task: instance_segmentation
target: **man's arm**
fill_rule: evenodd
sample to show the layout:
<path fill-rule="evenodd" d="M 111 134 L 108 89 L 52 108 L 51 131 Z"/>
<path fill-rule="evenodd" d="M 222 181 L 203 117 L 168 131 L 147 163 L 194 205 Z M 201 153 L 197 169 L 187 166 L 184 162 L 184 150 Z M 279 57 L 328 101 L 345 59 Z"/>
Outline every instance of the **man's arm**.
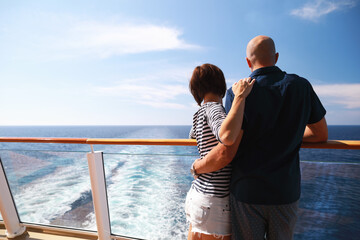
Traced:
<path fill-rule="evenodd" d="M 237 139 L 236 139 L 235 143 L 229 146 L 226 146 L 220 143 L 216 146 L 202 159 L 200 159 L 196 160 L 193 166 L 196 173 L 197 174 L 207 173 L 215 171 L 221 169 L 227 165 L 232 161 L 235 156 L 242 138 L 243 134 L 243 130 L 241 130 Z"/>
<path fill-rule="evenodd" d="M 326 142 L 328 139 L 328 130 L 326 120 L 324 116 L 321 120 L 313 124 L 308 124 L 306 127 L 305 132 L 304 130 L 303 142 Z"/>

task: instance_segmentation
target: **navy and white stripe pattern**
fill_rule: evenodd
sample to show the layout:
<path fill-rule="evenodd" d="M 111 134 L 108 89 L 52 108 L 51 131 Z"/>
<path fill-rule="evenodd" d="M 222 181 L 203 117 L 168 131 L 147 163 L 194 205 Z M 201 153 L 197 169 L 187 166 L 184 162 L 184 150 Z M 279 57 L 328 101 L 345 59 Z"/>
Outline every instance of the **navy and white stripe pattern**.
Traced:
<path fill-rule="evenodd" d="M 219 131 L 222 123 L 226 116 L 225 110 L 221 103 L 213 102 L 208 102 L 201 105 L 200 109 L 194 114 L 193 121 L 193 126 L 190 132 L 190 138 L 195 138 L 197 141 L 197 145 L 199 153 L 202 158 L 214 147 L 220 142 Z M 229 195 L 229 189 L 231 174 L 231 163 L 224 168 L 214 172 L 203 174 L 193 181 L 193 185 L 197 191 L 217 197 L 225 197 Z"/>

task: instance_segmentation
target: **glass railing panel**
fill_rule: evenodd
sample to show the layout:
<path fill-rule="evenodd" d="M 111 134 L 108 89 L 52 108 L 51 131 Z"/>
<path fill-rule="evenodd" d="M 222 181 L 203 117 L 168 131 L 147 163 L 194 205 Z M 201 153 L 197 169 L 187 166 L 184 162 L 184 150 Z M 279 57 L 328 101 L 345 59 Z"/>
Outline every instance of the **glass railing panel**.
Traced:
<path fill-rule="evenodd" d="M 111 153 L 112 154 L 138 154 L 149 155 L 153 154 L 172 155 L 192 155 L 196 157 L 198 156 L 198 151 L 196 146 L 182 146 L 150 145 L 93 145 L 94 151 L 102 151 L 107 154 Z"/>
<path fill-rule="evenodd" d="M 82 151 L 90 151 L 90 146 L 86 144 L 60 144 L 38 143 L 16 142 L 0 142 L 0 149 L 3 150 L 7 150 L 38 151 L 58 151 L 63 152 Z"/>
<path fill-rule="evenodd" d="M 86 152 L 70 152 L 44 151 L 0 150 L 0 154 L 21 222 L 58 226 L 91 230 L 96 230 L 91 193 L 90 182 L 86 156 Z"/>
<path fill-rule="evenodd" d="M 320 162 L 301 162 L 302 178 L 302 194 L 299 205 L 299 217 L 296 226 L 294 240 L 323 239 L 335 240 L 340 239 L 357 239 L 360 233 L 359 225 L 360 219 L 360 209 L 359 205 L 360 193 L 360 163 L 342 163 Z"/>
<path fill-rule="evenodd" d="M 186 239 L 188 226 L 185 219 L 184 208 L 185 197 L 192 180 L 189 171 L 190 165 L 197 156 L 196 147 L 160 146 L 128 146 L 96 145 L 94 150 L 103 150 L 112 234 L 148 239 L 179 239 Z M 95 220 L 91 197 L 90 182 L 86 158 L 86 152 L 21 150 L 0 150 L 0 156 L 4 166 L 20 217 L 22 222 L 61 226 L 91 230 L 96 230 Z M 360 157 L 357 150 L 341 150 L 301 149 L 301 158 L 302 180 L 302 196 L 300 200 L 299 218 L 296 226 L 294 239 L 335 239 L 354 239 L 359 235 L 360 209 L 357 202 L 360 197 Z M 336 153 L 338 161 L 327 162 L 330 153 L 333 160 Z"/>
<path fill-rule="evenodd" d="M 360 163 L 360 155 L 358 150 L 344 149 L 329 149 L 303 148 L 301 149 L 300 150 L 300 159 L 303 161 L 325 162 L 351 163 Z"/>
<path fill-rule="evenodd" d="M 186 222 L 184 210 L 185 197 L 190 185 L 192 178 L 189 171 L 190 165 L 196 156 L 182 155 L 149 154 L 145 155 L 141 154 L 136 155 L 122 154 L 104 154 L 105 170 L 107 185 L 109 207 L 112 233 L 116 235 L 127 236 L 144 239 L 186 239 L 188 226 Z"/>
<path fill-rule="evenodd" d="M 106 175 L 112 234 L 147 239 L 159 239 L 159 235 L 166 239 L 186 239 L 188 226 L 185 219 L 184 208 L 185 197 L 192 180 L 189 171 L 190 165 L 197 155 L 141 154 L 137 155 L 123 154 L 104 154 L 105 170 Z M 299 216 L 295 231 L 295 240 L 311 239 L 343 239 L 338 236 L 358 236 L 360 232 L 358 225 L 360 221 L 360 209 L 357 204 L 360 197 L 360 164 L 354 163 L 310 162 L 305 161 L 301 163 L 302 177 L 302 195 L 299 206 Z"/>

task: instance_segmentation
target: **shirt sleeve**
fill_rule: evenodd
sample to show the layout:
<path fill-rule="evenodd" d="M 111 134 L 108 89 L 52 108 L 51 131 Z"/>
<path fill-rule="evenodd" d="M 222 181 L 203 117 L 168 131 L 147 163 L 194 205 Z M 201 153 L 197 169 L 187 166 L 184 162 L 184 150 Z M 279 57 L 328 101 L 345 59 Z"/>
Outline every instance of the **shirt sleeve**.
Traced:
<path fill-rule="evenodd" d="M 196 138 L 194 130 L 194 129 L 193 125 L 192 127 L 189 134 L 189 138 L 191 139 L 195 139 Z"/>
<path fill-rule="evenodd" d="M 219 131 L 222 123 L 226 117 L 226 113 L 224 107 L 220 104 L 212 104 L 206 109 L 206 113 L 208 124 L 210 127 L 213 133 L 218 141 L 221 142 L 219 135 Z"/>
<path fill-rule="evenodd" d="M 233 101 L 235 96 L 232 90 L 232 88 L 229 88 L 226 93 L 225 106 L 225 110 L 227 115 L 228 114 L 231 108 L 232 104 Z M 242 125 L 242 129 L 245 129 L 247 125 L 247 121 L 246 114 L 244 111 L 244 116 Z"/>
<path fill-rule="evenodd" d="M 225 106 L 225 110 L 227 114 L 228 114 L 231 108 L 234 97 L 234 92 L 233 94 L 232 88 L 229 88 L 226 92 Z"/>
<path fill-rule="evenodd" d="M 312 124 L 318 122 L 325 116 L 326 112 L 326 111 L 317 95 L 313 89 L 310 83 L 309 82 L 310 88 L 311 107 L 310 116 L 308 122 L 308 124 Z"/>

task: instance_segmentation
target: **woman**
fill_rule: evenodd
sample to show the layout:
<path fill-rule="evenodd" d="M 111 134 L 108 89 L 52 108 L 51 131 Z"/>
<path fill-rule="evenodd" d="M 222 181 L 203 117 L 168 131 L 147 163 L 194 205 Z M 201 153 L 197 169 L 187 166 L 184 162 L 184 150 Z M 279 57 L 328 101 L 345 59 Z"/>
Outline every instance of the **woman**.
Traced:
<path fill-rule="evenodd" d="M 194 69 L 189 85 L 190 90 L 194 98 L 200 107 L 193 117 L 193 125 L 189 136 L 196 139 L 199 153 L 202 158 L 215 146 L 220 142 L 226 145 L 232 145 L 238 137 L 241 129 L 246 96 L 249 94 L 255 81 L 250 82 L 250 78 L 240 80 L 232 86 L 235 96 L 232 107 L 227 117 L 222 103 L 222 99 L 226 91 L 226 82 L 222 71 L 214 65 L 210 64 L 204 64 Z M 188 239 L 230 239 L 231 235 L 230 209 L 229 206 L 229 187 L 231 175 L 231 164 L 215 172 L 197 175 L 192 167 L 192 172 L 195 178 L 187 195 L 185 207 L 186 216 L 190 224 Z"/>

